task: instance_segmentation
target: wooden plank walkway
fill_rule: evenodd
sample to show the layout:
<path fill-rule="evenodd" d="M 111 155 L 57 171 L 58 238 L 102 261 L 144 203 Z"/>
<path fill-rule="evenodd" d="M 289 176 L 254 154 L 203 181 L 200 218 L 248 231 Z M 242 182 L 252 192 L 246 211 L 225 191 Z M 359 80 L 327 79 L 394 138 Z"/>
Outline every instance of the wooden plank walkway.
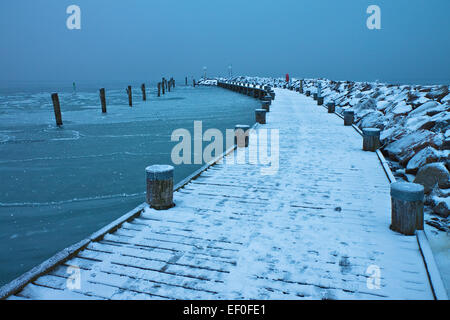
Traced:
<path fill-rule="evenodd" d="M 362 138 L 350 127 L 343 127 L 343 120 L 320 107 L 312 99 L 288 90 L 275 89 L 276 97 L 267 116 L 268 124 L 258 128 L 280 129 L 280 151 L 279 172 L 274 175 L 261 175 L 261 166 L 252 164 L 232 165 L 225 161 L 210 168 L 173 195 L 177 206 L 167 211 L 156 211 L 148 208 L 138 217 L 122 225 L 119 229 L 88 245 L 73 258 L 27 285 L 10 299 L 434 299 L 416 237 L 403 236 L 390 230 L 390 205 L 389 182 L 375 152 L 362 152 Z M 70 266 L 80 267 L 81 282 L 80 289 L 67 289 Z M 381 280 L 379 289 L 368 287 L 369 271 L 379 267 Z"/>

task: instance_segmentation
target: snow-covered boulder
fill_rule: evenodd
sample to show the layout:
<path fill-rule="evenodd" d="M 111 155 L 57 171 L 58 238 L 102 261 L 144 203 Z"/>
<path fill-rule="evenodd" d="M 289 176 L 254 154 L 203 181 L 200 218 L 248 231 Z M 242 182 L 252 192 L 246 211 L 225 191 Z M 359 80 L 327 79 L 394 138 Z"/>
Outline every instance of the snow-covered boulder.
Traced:
<path fill-rule="evenodd" d="M 369 98 L 364 98 L 360 99 L 352 99 L 349 104 L 353 106 L 353 110 L 358 118 L 362 118 L 363 117 L 367 114 L 377 109 L 377 103 L 375 99 Z"/>
<path fill-rule="evenodd" d="M 427 194 L 431 192 L 435 186 L 437 186 L 442 189 L 446 189 L 450 188 L 450 176 L 449 172 L 446 167 L 443 163 L 439 162 L 440 163 L 434 163 L 428 164 L 422 167 L 419 171 L 413 183 L 418 183 L 424 185 L 424 190 Z"/>
<path fill-rule="evenodd" d="M 382 111 L 383 111 L 387 108 L 391 106 L 393 103 L 392 101 L 386 100 L 381 100 L 377 101 L 377 110 Z"/>
<path fill-rule="evenodd" d="M 445 218 L 449 217 L 450 213 L 450 197 L 446 197 L 448 198 L 435 198 L 435 203 L 436 203 L 433 208 L 433 212 L 440 216 L 444 217 Z"/>
<path fill-rule="evenodd" d="M 378 128 L 382 130 L 384 129 L 384 126 L 385 118 L 383 113 L 379 111 L 370 111 L 370 112 L 363 116 L 358 124 L 358 125 L 360 129 L 367 128 Z"/>
<path fill-rule="evenodd" d="M 441 111 L 445 110 L 442 105 L 435 101 L 428 101 L 409 113 L 409 117 L 415 117 L 420 116 L 427 115 L 427 112 L 431 112 L 439 110 Z"/>
<path fill-rule="evenodd" d="M 440 146 L 443 142 L 442 137 L 438 138 L 435 133 L 427 130 L 421 130 L 423 131 L 411 132 L 403 136 L 402 138 L 387 145 L 385 149 L 393 160 L 399 161 L 401 165 L 406 165 L 411 158 L 418 152 L 428 146 L 431 146 L 438 150 Z"/>
<path fill-rule="evenodd" d="M 441 87 L 431 90 L 426 96 L 426 97 L 431 99 L 438 100 L 438 101 L 443 98 L 448 94 L 448 86 L 441 86 Z"/>
<path fill-rule="evenodd" d="M 443 155 L 443 154 L 437 150 L 432 147 L 428 146 L 417 153 L 414 156 L 408 163 L 406 169 L 407 173 L 415 173 L 423 166 L 429 163 L 438 162 Z"/>
<path fill-rule="evenodd" d="M 405 115 L 407 115 L 411 110 L 412 112 L 412 107 L 409 105 L 404 101 L 400 101 L 392 110 L 390 110 L 394 116 Z"/>

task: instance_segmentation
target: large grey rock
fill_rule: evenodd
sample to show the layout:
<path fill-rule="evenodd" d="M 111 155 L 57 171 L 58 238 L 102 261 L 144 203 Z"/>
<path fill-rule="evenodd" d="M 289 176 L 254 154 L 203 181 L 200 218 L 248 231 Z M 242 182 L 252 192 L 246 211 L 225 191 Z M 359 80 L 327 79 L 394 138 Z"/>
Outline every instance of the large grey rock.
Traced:
<path fill-rule="evenodd" d="M 359 121 L 359 126 L 361 129 L 366 128 L 378 128 L 382 130 L 383 131 L 385 118 L 382 112 L 378 111 L 371 111 L 361 118 L 360 123 Z"/>
<path fill-rule="evenodd" d="M 436 185 L 441 189 L 445 189 L 450 188 L 450 176 L 449 172 L 446 167 L 443 163 L 432 163 L 424 166 L 420 169 L 413 183 L 418 183 L 423 185 L 425 193 L 430 193 Z"/>
<path fill-rule="evenodd" d="M 443 143 L 443 134 L 436 134 L 430 131 L 426 130 L 416 132 L 411 132 L 403 136 L 399 139 L 387 145 L 385 149 L 393 160 L 399 161 L 402 165 L 406 165 L 411 158 L 419 151 L 423 149 L 428 146 L 431 146 L 438 150 Z"/>
<path fill-rule="evenodd" d="M 438 198 L 437 204 L 433 207 L 433 212 L 440 216 L 445 218 L 449 217 L 450 213 L 450 198 Z"/>
<path fill-rule="evenodd" d="M 375 99 L 369 98 L 362 98 L 353 108 L 353 109 L 358 117 L 362 117 L 368 113 L 372 111 L 377 109 L 377 103 Z"/>
<path fill-rule="evenodd" d="M 395 107 L 390 110 L 395 116 L 403 115 L 407 115 L 408 113 L 412 111 L 412 107 L 409 105 L 404 101 L 400 101 Z"/>
<path fill-rule="evenodd" d="M 431 99 L 439 100 L 443 98 L 447 95 L 449 91 L 448 86 L 442 86 L 438 88 L 435 88 L 425 96 Z"/>
<path fill-rule="evenodd" d="M 441 153 L 432 147 L 428 146 L 429 147 L 424 148 L 414 155 L 408 163 L 406 169 L 408 173 L 414 173 L 418 171 L 418 169 L 427 164 L 437 162 L 441 157 Z"/>
<path fill-rule="evenodd" d="M 429 112 L 438 111 L 438 110 L 442 111 L 445 110 L 445 107 L 437 102 L 435 101 L 428 101 L 409 113 L 409 117 L 414 117 L 422 115 L 426 115 Z"/>

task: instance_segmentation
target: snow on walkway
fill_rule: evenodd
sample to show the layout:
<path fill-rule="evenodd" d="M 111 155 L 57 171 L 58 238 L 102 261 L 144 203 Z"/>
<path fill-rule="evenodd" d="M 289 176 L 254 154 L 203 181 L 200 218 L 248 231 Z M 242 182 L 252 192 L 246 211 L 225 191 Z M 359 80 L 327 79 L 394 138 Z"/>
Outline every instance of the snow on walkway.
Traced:
<path fill-rule="evenodd" d="M 260 127 L 280 129 L 280 168 L 277 174 L 268 177 L 260 174 L 260 166 L 247 164 L 242 165 L 216 164 L 174 195 L 176 207 L 167 211 L 157 211 L 147 208 L 143 214 L 100 241 L 92 243 L 76 257 L 25 287 L 15 298 L 50 299 L 338 299 L 433 299 L 426 271 L 415 237 L 402 236 L 389 230 L 390 214 L 389 183 L 375 153 L 362 151 L 362 138 L 350 127 L 344 127 L 343 120 L 320 107 L 311 99 L 292 91 L 276 89 L 276 98 L 267 117 L 268 124 Z M 73 282 L 68 278 L 74 271 L 67 266 L 75 266 L 81 268 L 81 281 L 79 289 L 68 290 L 67 284 Z M 377 281 L 368 277 L 380 271 L 380 288 L 376 288 Z"/>

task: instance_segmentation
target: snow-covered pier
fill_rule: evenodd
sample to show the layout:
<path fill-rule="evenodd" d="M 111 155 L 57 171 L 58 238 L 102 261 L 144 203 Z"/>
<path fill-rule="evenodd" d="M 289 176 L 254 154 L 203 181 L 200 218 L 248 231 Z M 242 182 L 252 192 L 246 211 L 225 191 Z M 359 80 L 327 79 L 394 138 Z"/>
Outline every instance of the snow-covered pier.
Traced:
<path fill-rule="evenodd" d="M 434 299 L 438 289 L 434 287 L 416 236 L 404 236 L 389 229 L 391 209 L 390 182 L 377 153 L 362 151 L 362 136 L 350 126 L 344 126 L 343 119 L 321 107 L 311 98 L 289 90 L 275 89 L 276 97 L 270 108 L 264 128 L 281 130 L 279 172 L 273 175 L 260 175 L 260 165 L 218 163 L 180 184 L 174 193 L 175 207 L 164 211 L 152 210 L 145 204 L 87 239 L 61 253 L 0 290 L 0 296 L 12 299 Z M 233 156 L 234 148 L 226 157 Z"/>

